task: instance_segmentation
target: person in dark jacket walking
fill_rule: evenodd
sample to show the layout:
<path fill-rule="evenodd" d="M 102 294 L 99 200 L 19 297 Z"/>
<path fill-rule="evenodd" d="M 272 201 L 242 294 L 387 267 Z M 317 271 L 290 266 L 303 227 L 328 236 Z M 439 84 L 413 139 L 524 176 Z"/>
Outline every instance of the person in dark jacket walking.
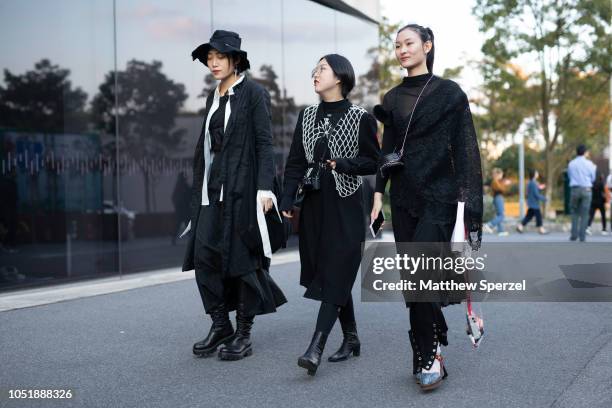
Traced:
<path fill-rule="evenodd" d="M 538 171 L 534 169 L 529 169 L 530 180 L 527 186 L 527 200 L 528 210 L 522 221 L 517 226 L 517 231 L 521 233 L 524 231 L 524 227 L 530 222 L 534 216 L 536 219 L 536 225 L 540 234 L 546 234 L 547 232 L 543 226 L 542 216 L 540 208 L 540 201 L 544 202 L 547 201 L 546 197 L 540 193 L 540 187 L 537 182 L 539 175 Z"/>
<path fill-rule="evenodd" d="M 608 235 L 606 217 L 606 204 L 610 201 L 609 197 L 610 193 L 605 181 L 603 174 L 601 172 L 597 171 L 592 190 L 592 197 L 591 206 L 589 214 L 589 220 L 587 230 L 587 234 L 591 234 L 590 228 L 596 212 L 598 210 L 600 211 L 602 226 L 602 235 Z"/>
<path fill-rule="evenodd" d="M 340 349 L 327 360 L 331 362 L 346 360 L 351 354 L 358 356 L 360 352 L 351 293 L 361 259 L 361 246 L 365 238 L 365 229 L 362 190 L 362 175 L 375 174 L 379 151 L 375 119 L 362 108 L 351 103 L 347 98 L 355 83 L 354 71 L 349 61 L 341 55 L 331 54 L 321 58 L 312 74 L 315 91 L 322 99 L 321 103 L 305 108 L 299 116 L 284 173 L 284 191 L 281 208 L 285 217 L 292 218 L 294 199 L 299 183 L 305 192 L 301 207 L 299 223 L 299 249 L 301 265 L 300 284 L 306 288 L 305 297 L 321 301 L 314 335 L 306 352 L 298 359 L 298 365 L 308 370 L 308 374 L 315 375 L 329 334 L 336 320 L 340 320 L 344 338 Z"/>
<path fill-rule="evenodd" d="M 432 30 L 416 24 L 409 24 L 398 31 L 395 44 L 396 57 L 408 74 L 402 82 L 384 95 L 382 105 L 375 106 L 374 114 L 384 125 L 382 155 L 371 216 L 375 218 L 381 210 L 387 182 L 391 179 L 390 196 L 393 230 L 399 253 L 406 246 L 401 243 L 445 243 L 431 246 L 440 254 L 450 251 L 450 242 L 459 211 L 459 205 L 464 206 L 464 219 L 468 243 L 473 251 L 480 247 L 482 231 L 483 192 L 480 154 L 467 96 L 455 82 L 435 76 L 432 72 L 434 59 L 434 36 Z M 437 294 L 438 301 L 413 301 L 405 291 L 404 296 L 410 315 L 409 337 L 413 353 L 413 374 L 424 391 L 436 388 L 447 375 L 439 347 L 447 344 L 447 326 L 441 307 L 456 302 L 443 292 Z"/>
<path fill-rule="evenodd" d="M 184 271 L 195 269 L 196 282 L 205 311 L 212 317 L 212 323 L 208 336 L 193 345 L 193 353 L 199 356 L 209 356 L 221 345 L 218 357 L 225 360 L 238 360 L 252 353 L 250 334 L 255 315 L 274 312 L 278 306 L 286 302 L 284 295 L 269 275 L 270 254 L 270 242 L 265 222 L 258 221 L 258 212 L 278 211 L 274 204 L 276 198 L 272 192 L 274 175 L 269 94 L 258 84 L 248 79 L 243 73 L 250 65 L 245 51 L 240 49 L 241 39 L 237 33 L 217 29 L 208 43 L 200 45 L 191 55 L 208 67 L 215 78 L 221 82 L 208 96 L 204 116 L 204 126 L 197 142 L 194 159 L 190 225 L 194 229 L 188 244 L 183 267 Z M 228 313 L 236 309 L 236 331 L 234 332 Z"/>

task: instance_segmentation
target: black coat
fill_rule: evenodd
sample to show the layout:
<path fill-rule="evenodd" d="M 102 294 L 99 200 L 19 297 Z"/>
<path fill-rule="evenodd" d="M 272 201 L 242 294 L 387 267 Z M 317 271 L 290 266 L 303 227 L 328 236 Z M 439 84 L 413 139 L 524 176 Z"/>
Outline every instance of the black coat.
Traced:
<path fill-rule="evenodd" d="M 305 297 L 330 303 L 343 307 L 348 301 L 360 265 L 362 243 L 365 239 L 365 226 L 362 189 L 360 186 L 352 195 L 341 197 L 336 188 L 336 182 L 330 169 L 320 171 L 320 191 L 307 192 L 301 206 L 299 225 L 299 248 L 301 267 L 300 284 L 306 288 Z M 335 170 L 337 174 L 358 175 L 375 174 L 380 151 L 376 135 L 376 122 L 373 116 L 364 112 L 358 125 L 358 154 L 355 158 L 339 157 L 332 157 L 325 138 L 319 138 L 314 147 L 314 158 L 334 159 L 337 163 Z M 283 196 L 280 206 L 282 210 L 292 210 L 295 192 L 306 171 L 308 164 L 305 153 L 303 137 L 303 120 L 304 110 L 299 116 L 285 169 Z M 327 114 L 331 114 L 331 123 L 337 123 L 350 107 L 351 103 L 347 99 L 337 102 L 320 102 L 314 123 L 319 123 Z"/>
<path fill-rule="evenodd" d="M 474 250 L 480 246 L 482 228 L 483 196 L 481 161 L 477 138 L 473 123 L 467 96 L 455 82 L 445 79 L 437 79 L 436 88 L 421 100 L 415 111 L 406 140 L 403 157 L 404 167 L 390 176 L 391 181 L 390 196 L 393 206 L 401 207 L 420 217 L 425 212 L 436 213 L 437 221 L 454 222 L 456 214 L 456 203 L 460 201 L 465 202 L 465 215 L 466 227 L 469 232 L 469 242 Z M 396 113 L 401 111 L 399 104 L 400 85 L 392 89 L 385 95 L 382 106 L 378 105 L 374 111 L 377 119 L 384 123 L 383 154 L 399 150 L 403 141 L 408 121 L 408 115 Z M 386 181 L 378 172 L 376 192 L 384 192 Z M 449 207 L 453 211 L 446 211 Z"/>
<path fill-rule="evenodd" d="M 216 154 L 215 160 L 221 160 L 222 166 L 220 175 L 223 188 L 223 223 L 222 264 L 224 277 L 235 277 L 251 272 L 252 262 L 248 261 L 263 253 L 256 216 L 256 198 L 257 190 L 273 190 L 274 172 L 270 104 L 270 96 L 264 88 L 255 82 L 245 78 L 242 85 L 235 90 L 235 94 L 230 96 L 231 112 L 224 134 L 221 152 Z M 211 107 L 214 91 L 208 96 L 204 116 L 204 125 L 195 149 L 193 169 L 193 183 L 191 199 L 191 219 L 192 231 L 197 225 L 197 220 L 202 198 L 202 188 L 204 173 L 204 156 L 203 147 L 206 118 Z M 194 233 L 189 239 L 182 270 L 186 271 L 194 269 Z"/>

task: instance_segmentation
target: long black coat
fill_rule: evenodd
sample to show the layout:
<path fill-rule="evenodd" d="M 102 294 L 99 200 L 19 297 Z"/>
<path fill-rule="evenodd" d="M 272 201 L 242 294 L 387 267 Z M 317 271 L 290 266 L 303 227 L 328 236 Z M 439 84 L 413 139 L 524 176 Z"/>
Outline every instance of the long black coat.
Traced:
<path fill-rule="evenodd" d="M 469 235 L 469 242 L 474 250 L 480 246 L 482 228 L 483 198 L 482 176 L 480 154 L 467 96 L 455 82 L 445 79 L 437 79 L 437 87 L 421 100 L 415 112 L 406 141 L 403 157 L 404 167 L 391 175 L 390 199 L 393 207 L 402 207 L 409 211 L 421 212 L 426 211 L 444 213 L 445 221 L 454 223 L 456 214 L 456 204 L 459 200 L 465 203 L 465 220 Z M 382 152 L 386 154 L 400 150 L 409 119 L 409 115 L 399 115 L 401 101 L 399 95 L 401 85 L 391 89 L 385 96 L 382 105 L 377 105 L 374 110 L 376 118 L 385 124 Z M 376 192 L 384 192 L 387 181 L 378 172 Z M 451 212 L 441 211 L 450 205 L 454 205 Z"/>
<path fill-rule="evenodd" d="M 272 190 L 274 173 L 270 104 L 270 96 L 264 88 L 255 82 L 245 78 L 242 85 L 235 90 L 235 94 L 230 97 L 231 113 L 225 130 L 221 152 L 216 155 L 215 160 L 221 160 L 222 166 L 220 175 L 223 188 L 223 214 L 222 273 L 224 277 L 237 277 L 252 271 L 253 258 L 263 254 L 256 216 L 256 198 L 257 190 Z M 204 114 L 204 125 L 195 149 L 193 169 L 193 183 L 191 199 L 191 219 L 192 231 L 196 226 L 202 198 L 202 188 L 204 173 L 204 156 L 203 147 L 206 118 L 211 107 L 214 91 L 208 97 Z M 194 233 L 189 239 L 182 270 L 186 271 L 194 269 Z"/>
<path fill-rule="evenodd" d="M 299 226 L 299 248 L 301 268 L 300 284 L 307 288 L 304 297 L 343 306 L 347 304 L 360 265 L 362 243 L 365 239 L 365 224 L 364 219 L 362 186 L 349 196 L 341 197 L 336 188 L 336 181 L 330 169 L 320 171 L 320 191 L 307 192 L 301 207 Z M 358 125 L 358 154 L 355 158 L 339 157 L 332 157 L 326 138 L 320 137 L 315 144 L 313 156 L 317 158 L 332 159 L 336 161 L 335 173 L 351 175 L 367 175 L 376 173 L 376 164 L 379 158 L 379 148 L 376 136 L 376 120 L 369 114 L 364 112 Z M 304 148 L 303 131 L 303 122 L 304 110 L 299 116 L 285 170 L 285 182 L 283 197 L 280 206 L 282 210 L 292 210 L 296 190 L 306 171 L 308 164 Z M 331 122 L 336 124 L 352 105 L 346 99 L 338 102 L 320 102 L 314 122 L 319 123 L 327 114 L 331 114 Z"/>

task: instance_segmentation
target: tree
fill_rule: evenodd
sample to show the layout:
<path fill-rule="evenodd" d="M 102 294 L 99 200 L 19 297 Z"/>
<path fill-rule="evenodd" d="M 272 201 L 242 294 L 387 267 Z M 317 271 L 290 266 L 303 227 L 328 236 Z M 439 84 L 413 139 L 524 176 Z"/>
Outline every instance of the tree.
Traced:
<path fill-rule="evenodd" d="M 371 70 L 372 73 L 377 73 L 379 82 L 378 86 L 378 90 L 381 100 L 383 95 L 396 85 L 397 85 L 401 78 L 401 68 L 398 64 L 395 54 L 395 36 L 400 27 L 400 23 L 391 24 L 387 18 L 383 17 L 379 27 L 379 45 L 368 50 L 369 53 L 377 58 Z"/>
<path fill-rule="evenodd" d="M 2 126 L 25 131 L 50 132 L 60 133 L 65 132 L 77 132 L 85 130 L 87 126 L 87 116 L 84 109 L 87 98 L 87 94 L 78 87 L 74 88 L 69 78 L 70 71 L 53 64 L 46 58 L 34 64 L 34 70 L 27 71 L 20 75 L 13 74 L 8 69 L 4 69 L 4 80 L 5 86 L 0 86 L 0 117 Z"/>
<path fill-rule="evenodd" d="M 517 145 L 512 145 L 504 150 L 500 156 L 492 164 L 493 167 L 498 167 L 504 171 L 505 176 L 512 177 L 518 177 L 518 171 L 517 167 L 519 150 Z M 525 164 L 526 176 L 529 169 L 536 169 L 541 174 L 543 174 L 543 165 L 538 159 L 538 152 L 535 150 L 525 146 Z"/>
<path fill-rule="evenodd" d="M 210 93 L 210 92 L 214 91 L 217 85 L 217 82 L 214 76 L 209 72 L 204 78 L 204 83 L 205 83 L 204 87 L 201 92 L 198 96 L 198 98 L 202 98 L 206 99 Z M 203 106 L 198 112 L 198 114 L 203 115 L 205 111 L 205 106 Z"/>
<path fill-rule="evenodd" d="M 612 50 L 608 34 L 610 26 L 610 4 L 608 0 L 477 0 L 472 12 L 480 19 L 480 30 L 488 36 L 482 48 L 485 58 L 485 63 L 493 74 L 501 68 L 535 58 L 536 66 L 533 71 L 525 76 L 497 74 L 485 79 L 485 88 L 492 86 L 486 81 L 502 81 L 508 93 L 516 82 L 522 82 L 521 93 L 507 95 L 508 108 L 524 109 L 521 114 L 533 115 L 537 120 L 538 131 L 544 141 L 544 164 L 547 188 L 546 194 L 550 201 L 555 181 L 562 166 L 559 154 L 572 148 L 569 143 L 577 123 L 591 120 L 581 105 L 585 101 L 601 98 L 601 94 L 607 94 L 611 69 L 609 56 Z M 588 141 L 591 135 L 581 133 L 580 138 L 582 142 Z M 493 87 L 496 97 L 503 94 L 498 87 Z M 590 76 L 589 86 L 579 80 Z M 609 116 L 609 104 L 604 103 L 604 109 Z M 605 133 L 605 129 L 599 128 L 595 133 Z M 529 111 L 534 102 L 534 112 Z M 506 132 L 512 127 L 504 126 Z"/>
<path fill-rule="evenodd" d="M 107 74 L 104 81 L 99 87 L 99 92 L 92 101 L 92 114 L 98 126 L 110 133 L 115 133 L 116 129 L 115 115 L 119 124 L 119 147 L 140 168 L 145 180 L 145 204 L 147 213 L 151 211 L 152 189 L 154 174 L 151 170 L 152 164 L 161 162 L 169 152 L 178 150 L 186 129 L 175 129 L 175 119 L 187 96 L 184 85 L 172 81 L 162 71 L 162 63 L 158 61 L 146 62 L 131 59 L 124 71 L 117 71 L 118 92 L 117 97 L 117 105 L 115 105 L 115 73 L 112 71 Z"/>

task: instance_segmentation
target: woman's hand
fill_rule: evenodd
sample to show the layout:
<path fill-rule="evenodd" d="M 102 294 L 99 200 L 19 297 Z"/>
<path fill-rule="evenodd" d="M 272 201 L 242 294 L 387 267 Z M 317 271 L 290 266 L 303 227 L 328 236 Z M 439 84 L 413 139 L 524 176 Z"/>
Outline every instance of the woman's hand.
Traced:
<path fill-rule="evenodd" d="M 382 209 L 383 205 L 383 194 L 377 191 L 374 195 L 374 199 L 370 217 L 371 223 L 378 217 L 378 215 Z"/>
<path fill-rule="evenodd" d="M 263 209 L 264 213 L 267 213 L 273 206 L 273 202 L 271 198 L 261 198 L 261 202 Z"/>
<path fill-rule="evenodd" d="M 333 170 L 335 170 L 337 164 L 335 160 L 327 160 L 327 162 L 332 169 Z"/>
<path fill-rule="evenodd" d="M 293 218 L 293 210 L 289 210 L 291 211 L 282 211 L 283 216 L 287 218 Z"/>

